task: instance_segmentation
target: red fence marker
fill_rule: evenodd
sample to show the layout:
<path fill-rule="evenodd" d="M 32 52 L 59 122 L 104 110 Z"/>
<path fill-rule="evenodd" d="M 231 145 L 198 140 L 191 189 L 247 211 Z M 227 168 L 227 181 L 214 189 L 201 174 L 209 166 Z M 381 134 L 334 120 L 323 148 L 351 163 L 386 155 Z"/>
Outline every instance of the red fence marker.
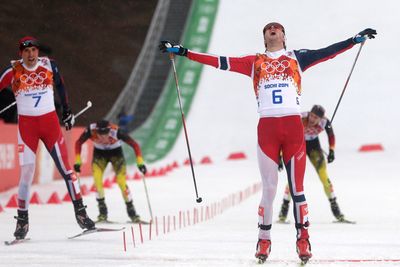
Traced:
<path fill-rule="evenodd" d="M 228 160 L 233 160 L 246 159 L 246 157 L 245 153 L 241 152 L 234 152 L 236 153 L 232 153 L 228 156 Z"/>
<path fill-rule="evenodd" d="M 17 194 L 13 194 L 10 198 L 7 204 L 6 205 L 7 208 L 17 208 L 18 206 L 18 196 Z"/>
<path fill-rule="evenodd" d="M 32 204 L 43 204 L 42 200 L 40 198 L 38 193 L 36 192 L 35 191 L 32 195 L 29 203 Z"/>
<path fill-rule="evenodd" d="M 139 226 L 140 234 L 141 242 L 143 245 L 143 236 L 142 229 L 142 225 L 139 221 Z"/>
<path fill-rule="evenodd" d="M 382 145 L 378 143 L 379 144 L 366 144 L 361 146 L 358 151 L 361 152 L 370 152 L 383 151 L 384 149 Z"/>
<path fill-rule="evenodd" d="M 136 247 L 135 242 L 134 231 L 133 226 L 131 226 L 131 230 L 132 240 L 134 248 Z"/>
<path fill-rule="evenodd" d="M 49 198 L 47 202 L 47 204 L 61 204 L 62 202 L 60 198 L 57 193 L 58 192 L 53 192 L 53 193 Z"/>
<path fill-rule="evenodd" d="M 125 231 L 123 231 L 123 244 L 124 250 L 126 253 L 126 242 Z"/>

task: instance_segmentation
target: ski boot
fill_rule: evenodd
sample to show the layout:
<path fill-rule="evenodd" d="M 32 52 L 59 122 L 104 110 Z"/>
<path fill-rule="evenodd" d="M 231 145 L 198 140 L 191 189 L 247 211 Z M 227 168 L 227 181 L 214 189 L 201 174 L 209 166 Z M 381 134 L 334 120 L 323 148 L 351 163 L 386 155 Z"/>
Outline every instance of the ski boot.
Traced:
<path fill-rule="evenodd" d="M 82 199 L 81 199 L 73 201 L 73 203 L 75 212 L 75 216 L 78 224 L 82 229 L 93 229 L 95 228 L 95 224 L 88 216 L 86 212 L 86 206 L 83 205 Z"/>
<path fill-rule="evenodd" d="M 312 256 L 311 249 L 311 245 L 308 239 L 304 238 L 300 238 L 302 239 L 298 239 L 296 243 L 296 250 L 300 259 L 301 259 L 303 265 L 304 264 L 308 262 L 308 261 Z"/>
<path fill-rule="evenodd" d="M 29 224 L 28 211 L 22 210 L 17 210 L 18 216 L 14 216 L 15 219 L 17 220 L 16 229 L 14 233 L 14 235 L 17 240 L 24 239 L 26 236 L 29 230 Z"/>
<path fill-rule="evenodd" d="M 329 199 L 332 212 L 335 218 L 340 222 L 346 221 L 345 220 L 344 215 L 342 214 L 338 205 L 336 201 L 336 197 L 334 198 Z"/>
<path fill-rule="evenodd" d="M 259 239 L 257 243 L 255 257 L 258 259 L 259 263 L 264 263 L 268 257 L 270 253 L 271 249 L 271 240 Z"/>
<path fill-rule="evenodd" d="M 107 207 L 105 203 L 105 199 L 103 198 L 99 199 L 97 199 L 99 211 L 99 214 L 97 218 L 98 220 L 98 222 L 107 221 L 108 217 L 108 212 Z"/>
<path fill-rule="evenodd" d="M 279 218 L 278 223 L 285 223 L 287 218 L 289 207 L 289 205 L 290 201 L 285 199 L 283 201 L 279 215 Z"/>
<path fill-rule="evenodd" d="M 126 202 L 127 210 L 128 215 L 133 223 L 137 223 L 141 221 L 140 216 L 137 214 L 133 204 L 133 202 L 132 200 L 128 202 Z"/>

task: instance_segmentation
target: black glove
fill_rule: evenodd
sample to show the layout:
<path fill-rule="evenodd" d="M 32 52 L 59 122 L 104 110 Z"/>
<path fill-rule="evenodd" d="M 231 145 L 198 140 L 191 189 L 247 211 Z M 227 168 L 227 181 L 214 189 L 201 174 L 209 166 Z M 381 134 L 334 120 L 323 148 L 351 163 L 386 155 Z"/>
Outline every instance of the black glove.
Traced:
<path fill-rule="evenodd" d="M 328 163 L 330 163 L 334 161 L 335 157 L 334 150 L 332 149 L 330 149 L 327 158 Z"/>
<path fill-rule="evenodd" d="M 65 125 L 65 127 L 67 131 L 71 129 L 74 124 L 75 121 L 74 114 L 73 115 L 70 109 L 65 109 L 63 112 L 62 121 Z"/>
<path fill-rule="evenodd" d="M 143 163 L 142 165 L 138 165 L 138 167 L 140 171 L 141 172 L 145 175 L 147 173 L 147 169 L 145 165 Z"/>
<path fill-rule="evenodd" d="M 81 164 L 76 163 L 75 165 L 74 163 L 74 168 L 75 172 L 80 173 L 81 171 Z"/>
<path fill-rule="evenodd" d="M 167 41 L 161 41 L 159 45 L 159 49 L 164 53 L 166 52 L 173 53 L 180 56 L 187 56 L 187 51 L 189 50 L 185 48 L 179 44 L 175 44 L 171 42 L 166 40 Z"/>
<path fill-rule="evenodd" d="M 284 167 L 282 166 L 284 166 L 283 161 L 283 160 L 282 156 L 279 156 L 279 160 L 278 169 L 279 172 L 283 170 Z"/>
<path fill-rule="evenodd" d="M 377 34 L 376 30 L 369 28 L 367 28 L 359 33 L 355 36 L 353 38 L 353 42 L 357 44 L 357 43 L 361 43 L 365 41 L 367 39 L 365 38 L 374 39 L 376 34 Z"/>

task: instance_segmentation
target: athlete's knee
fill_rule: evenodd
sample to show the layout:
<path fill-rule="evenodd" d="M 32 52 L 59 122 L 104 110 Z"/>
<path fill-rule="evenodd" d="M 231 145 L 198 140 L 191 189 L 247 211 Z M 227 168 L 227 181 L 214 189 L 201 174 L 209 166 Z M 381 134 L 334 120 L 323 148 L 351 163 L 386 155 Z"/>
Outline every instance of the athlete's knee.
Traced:
<path fill-rule="evenodd" d="M 25 184 L 29 185 L 32 183 L 34 175 L 35 169 L 35 164 L 26 164 L 21 166 L 20 182 L 20 186 L 21 184 Z"/>
<path fill-rule="evenodd" d="M 277 187 L 275 184 L 263 184 L 263 196 L 275 197 L 274 196 L 276 195 Z"/>
<path fill-rule="evenodd" d="M 292 195 L 292 198 L 295 203 L 299 203 L 307 201 L 306 200 L 305 195 L 303 194 L 299 194 L 301 195 Z"/>
<path fill-rule="evenodd" d="M 126 175 L 118 175 L 117 178 L 117 183 L 121 189 L 121 190 L 125 190 L 126 186 Z"/>

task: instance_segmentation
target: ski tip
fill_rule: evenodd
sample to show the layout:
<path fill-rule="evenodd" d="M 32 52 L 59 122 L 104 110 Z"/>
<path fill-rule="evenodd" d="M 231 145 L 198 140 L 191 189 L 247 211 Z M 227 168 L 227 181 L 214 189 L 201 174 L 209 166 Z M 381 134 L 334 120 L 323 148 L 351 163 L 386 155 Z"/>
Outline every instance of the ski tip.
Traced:
<path fill-rule="evenodd" d="M 87 229 L 76 235 L 68 237 L 68 239 L 72 239 L 85 235 L 100 232 L 108 232 L 121 231 L 125 229 L 125 227 L 119 228 L 110 228 L 94 227 L 96 228 Z"/>
<path fill-rule="evenodd" d="M 22 243 L 26 241 L 29 241 L 30 239 L 31 238 L 27 238 L 23 239 L 15 239 L 11 241 L 4 241 L 4 244 L 8 246 L 17 244 Z"/>

